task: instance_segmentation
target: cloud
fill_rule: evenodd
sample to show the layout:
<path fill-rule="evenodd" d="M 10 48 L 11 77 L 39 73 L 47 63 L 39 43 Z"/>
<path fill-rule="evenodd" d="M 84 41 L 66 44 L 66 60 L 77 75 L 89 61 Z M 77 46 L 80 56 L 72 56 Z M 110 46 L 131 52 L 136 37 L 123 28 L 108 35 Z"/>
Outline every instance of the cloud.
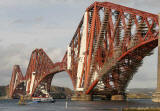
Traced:
<path fill-rule="evenodd" d="M 17 19 L 12 21 L 11 24 L 35 24 L 43 22 L 44 18 L 41 16 L 31 19 Z"/>
<path fill-rule="evenodd" d="M 68 72 L 62 72 L 55 74 L 52 81 L 52 85 L 54 85 L 64 87 L 68 87 L 72 89 L 73 89 L 72 81 L 71 80 L 68 74 L 66 73 Z"/>
<path fill-rule="evenodd" d="M 0 6 L 6 7 L 10 7 L 21 6 L 25 5 L 29 6 L 34 5 L 44 6 L 52 4 L 53 5 L 59 3 L 77 3 L 78 2 L 79 3 L 87 1 L 85 0 L 11 0 L 13 1 L 9 0 L 1 0 L 0 2 Z"/>
<path fill-rule="evenodd" d="M 66 4 L 71 4 L 73 3 L 77 5 L 77 6 L 81 4 L 77 4 L 77 3 L 88 4 L 88 6 L 92 3 L 96 1 L 97 1 L 97 0 L 85 1 L 87 0 L 11 0 L 13 1 L 9 0 L 1 0 L 0 2 L 0 6 L 10 7 L 15 6 L 24 6 L 22 5 L 27 6 L 35 5 L 42 6 L 49 5 L 53 5 L 58 3 L 59 4 L 63 4 L 68 3 Z M 147 6 L 151 7 L 151 6 L 155 8 L 157 7 L 158 9 L 160 1 L 158 0 L 98 0 L 100 3 L 101 2 L 111 2 L 120 4 L 125 5 L 133 6 L 133 8 L 136 7 L 149 7 Z M 138 5 L 141 4 L 143 5 Z"/>
<path fill-rule="evenodd" d="M 14 20 L 12 23 L 12 24 L 16 24 L 19 23 L 17 24 L 25 23 L 25 21 L 21 19 L 16 19 L 18 20 Z"/>
<path fill-rule="evenodd" d="M 67 50 L 65 50 L 61 48 L 48 48 L 47 53 L 48 55 L 54 63 L 56 62 L 60 62 L 63 58 L 66 51 Z"/>
<path fill-rule="evenodd" d="M 13 45 L 8 45 L 10 46 L 6 47 L 1 46 L 0 51 L 1 52 L 0 57 L 0 73 L 1 71 L 0 78 L 1 76 L 0 80 L 0 84 L 2 85 L 6 85 L 9 84 L 11 77 L 13 65 L 17 64 L 22 65 L 22 63 L 24 68 L 25 66 L 25 69 L 27 65 L 26 62 L 27 61 L 29 60 L 24 56 L 22 55 L 25 55 L 26 47 L 24 44 L 11 44 Z M 24 70 L 23 71 L 24 73 Z"/>
<path fill-rule="evenodd" d="M 45 19 L 41 16 L 37 17 L 33 20 L 36 22 L 41 22 Z"/>

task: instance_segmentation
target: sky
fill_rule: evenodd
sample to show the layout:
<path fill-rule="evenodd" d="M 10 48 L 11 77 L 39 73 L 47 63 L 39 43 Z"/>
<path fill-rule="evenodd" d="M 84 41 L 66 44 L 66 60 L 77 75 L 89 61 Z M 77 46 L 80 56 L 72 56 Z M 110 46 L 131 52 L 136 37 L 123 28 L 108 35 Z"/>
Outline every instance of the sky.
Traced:
<path fill-rule="evenodd" d="M 26 69 L 28 65 L 30 56 L 32 52 L 35 48 L 43 48 L 48 55 L 52 60 L 54 62 L 60 61 L 63 57 L 66 50 L 67 46 L 70 42 L 77 27 L 86 9 L 89 5 L 96 0 L 0 0 L 0 85 L 5 85 L 9 84 L 11 77 L 13 65 L 19 64 L 22 70 L 23 74 L 25 74 Z M 139 68 L 138 72 L 134 75 L 133 80 L 129 83 L 129 88 L 156 88 L 157 59 L 157 49 L 155 49 L 153 55 L 145 58 L 144 61 L 143 66 Z M 160 13 L 160 9 L 159 8 L 160 4 L 160 0 L 98 0 L 101 1 L 106 1 L 134 8 L 156 14 Z M 61 73 L 57 73 L 53 79 L 52 84 L 72 88 L 72 84 L 70 79 L 66 72 Z"/>

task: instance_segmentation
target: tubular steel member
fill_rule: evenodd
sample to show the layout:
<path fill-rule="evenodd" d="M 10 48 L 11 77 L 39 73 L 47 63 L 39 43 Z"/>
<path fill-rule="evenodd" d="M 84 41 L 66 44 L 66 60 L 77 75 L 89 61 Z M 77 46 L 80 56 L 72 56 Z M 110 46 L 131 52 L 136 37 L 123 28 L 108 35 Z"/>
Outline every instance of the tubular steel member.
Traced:
<path fill-rule="evenodd" d="M 134 9 L 106 2 L 102 3 L 96 2 L 87 9 L 90 10 L 94 10 L 98 9 L 97 13 L 102 11 L 100 10 L 107 10 L 107 13 L 102 16 L 102 12 L 100 17 L 103 17 L 100 28 L 95 26 L 91 28 L 94 29 L 95 38 L 93 43 L 100 42 L 97 40 L 104 41 L 100 43 L 101 46 L 95 44 L 90 47 L 94 47 L 94 51 L 89 49 L 90 53 L 92 51 L 91 66 L 89 61 L 85 64 L 87 64 L 87 71 L 85 74 L 89 81 L 86 80 L 85 86 L 86 94 L 94 94 L 102 92 L 104 94 L 108 95 L 109 92 L 112 95 L 116 95 L 119 97 L 118 95 L 125 95 L 125 90 L 127 86 L 133 75 L 142 64 L 142 59 L 146 56 L 151 54 L 150 52 L 157 46 L 158 30 L 157 32 L 158 22 L 157 15 L 152 14 Z M 94 62 L 95 57 L 94 52 L 97 50 L 97 52 L 101 50 L 95 47 L 102 47 L 102 57 L 98 56 L 98 60 L 103 60 L 103 65 L 100 66 Z M 96 19 L 93 13 L 92 21 Z M 93 44 L 91 40 L 89 44 Z M 88 57 L 91 57 L 88 54 L 87 57 L 90 60 Z M 108 14 L 109 16 L 108 21 L 107 18 Z M 103 27 L 107 27 L 104 30 Z M 99 74 L 93 74 L 97 72 Z M 100 29 L 100 31 L 95 30 Z M 100 35 L 104 33 L 104 35 Z"/>
<path fill-rule="evenodd" d="M 12 75 L 9 87 L 9 97 L 12 98 L 19 98 L 19 94 L 25 95 L 26 94 L 25 89 L 25 81 L 22 73 L 20 69 L 19 65 L 14 65 L 12 73 Z"/>
<path fill-rule="evenodd" d="M 159 27 L 159 32 L 158 45 L 158 58 L 157 71 L 157 87 L 156 91 L 152 96 L 152 101 L 155 102 L 160 102 L 160 25 Z M 159 15 L 159 25 L 160 23 L 160 13 Z"/>
<path fill-rule="evenodd" d="M 152 14 L 134 9 L 106 2 L 104 3 L 96 2 L 90 6 L 87 10 L 88 14 L 87 32 L 87 38 L 85 58 L 84 64 L 80 66 L 83 70 L 81 74 L 81 77 L 77 76 L 77 79 L 80 79 L 80 82 L 77 82 L 77 86 L 83 90 L 76 92 L 77 98 L 80 98 L 81 95 L 85 95 L 83 91 L 85 91 L 86 95 L 91 94 L 95 94 L 112 95 L 116 95 L 112 98 L 118 99 L 122 99 L 125 94 L 125 90 L 130 80 L 132 79 L 133 75 L 142 64 L 142 59 L 146 56 L 150 55 L 152 50 L 157 46 L 157 41 L 158 33 L 157 28 L 158 24 L 157 15 Z M 80 25 L 78 28 L 82 30 Z M 76 31 L 76 35 L 78 35 Z"/>
<path fill-rule="evenodd" d="M 36 49 L 32 54 L 30 62 L 28 67 L 27 72 L 25 77 L 26 77 L 28 89 L 26 90 L 28 95 L 30 95 L 32 97 L 48 97 L 50 96 L 49 93 L 52 79 L 55 73 L 57 73 L 65 70 L 66 68 L 65 58 L 63 58 L 62 62 L 52 63 L 51 59 L 49 58 L 45 52 L 41 49 Z"/>
<path fill-rule="evenodd" d="M 24 78 L 18 65 L 15 65 L 13 71 L 11 80 L 10 85 L 10 97 L 12 98 L 16 98 L 20 95 L 18 94 L 24 95 L 28 97 L 48 97 L 50 96 L 49 93 L 52 79 L 55 73 L 56 73 L 67 70 L 66 69 L 66 54 L 64 57 L 62 61 L 63 62 L 58 62 L 54 64 L 44 51 L 41 49 L 37 49 L 32 52 L 30 60 L 26 73 L 26 74 Z M 70 77 L 72 77 L 71 74 Z M 71 79 L 73 82 L 72 78 Z"/>
<path fill-rule="evenodd" d="M 119 100 L 123 99 L 125 96 L 125 90 L 127 87 L 129 82 L 138 69 L 142 64 L 144 57 L 151 55 L 153 50 L 158 44 L 158 16 L 154 14 L 149 13 L 126 7 L 107 2 L 96 2 L 88 7 L 85 12 L 68 47 L 64 57 L 61 62 L 53 63 L 47 55 L 42 49 L 37 49 L 32 53 L 29 65 L 26 74 L 25 78 L 26 84 L 26 94 L 36 97 L 39 96 L 45 97 L 50 95 L 48 94 L 52 79 L 55 73 L 63 71 L 67 71 L 73 83 L 75 94 L 72 98 L 74 100 L 91 100 L 93 95 L 104 95 L 108 98 Z M 11 83 L 14 84 L 13 79 Z"/>

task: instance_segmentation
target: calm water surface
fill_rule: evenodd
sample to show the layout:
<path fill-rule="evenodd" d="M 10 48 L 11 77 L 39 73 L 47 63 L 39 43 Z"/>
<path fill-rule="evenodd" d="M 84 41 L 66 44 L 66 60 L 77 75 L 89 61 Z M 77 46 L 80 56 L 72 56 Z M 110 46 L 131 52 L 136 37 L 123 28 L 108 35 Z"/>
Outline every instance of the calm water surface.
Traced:
<path fill-rule="evenodd" d="M 32 103 L 28 101 L 27 103 L 29 103 L 26 105 L 18 105 L 18 100 L 0 100 L 0 111 L 118 111 L 116 110 L 120 111 L 122 108 L 127 107 L 160 107 L 160 104 L 156 103 L 154 103 L 149 99 L 131 99 L 133 100 L 123 101 L 73 101 L 69 102 L 68 100 L 67 110 L 66 107 L 66 101 L 64 100 L 56 100 L 56 103 Z"/>

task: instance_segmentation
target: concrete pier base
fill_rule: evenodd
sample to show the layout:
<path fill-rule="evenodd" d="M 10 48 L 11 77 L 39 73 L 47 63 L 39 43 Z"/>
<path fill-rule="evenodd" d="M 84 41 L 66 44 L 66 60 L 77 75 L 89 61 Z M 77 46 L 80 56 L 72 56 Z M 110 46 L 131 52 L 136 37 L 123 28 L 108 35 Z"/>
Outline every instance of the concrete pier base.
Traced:
<path fill-rule="evenodd" d="M 160 92 L 155 92 L 152 96 L 152 101 L 155 102 L 160 102 Z"/>
<path fill-rule="evenodd" d="M 125 96 L 123 95 L 112 95 L 111 100 L 116 100 L 120 101 L 125 99 Z"/>
<path fill-rule="evenodd" d="M 91 95 L 81 94 L 76 94 L 72 96 L 71 99 L 71 100 L 76 101 L 91 101 L 92 100 L 92 96 Z"/>

